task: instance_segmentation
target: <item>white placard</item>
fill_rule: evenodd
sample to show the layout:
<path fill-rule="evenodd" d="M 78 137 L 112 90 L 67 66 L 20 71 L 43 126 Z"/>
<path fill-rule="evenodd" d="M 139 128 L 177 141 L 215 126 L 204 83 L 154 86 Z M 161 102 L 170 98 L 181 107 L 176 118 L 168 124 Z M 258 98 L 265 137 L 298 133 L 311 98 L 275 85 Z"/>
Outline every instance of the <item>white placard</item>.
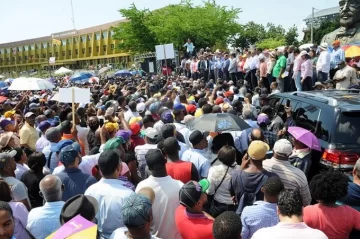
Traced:
<path fill-rule="evenodd" d="M 175 56 L 174 47 L 172 43 L 171 44 L 159 45 L 155 46 L 156 53 L 157 57 L 157 60 L 171 59 L 175 58 Z"/>
<path fill-rule="evenodd" d="M 152 73 L 154 72 L 154 62 L 149 62 L 149 72 Z"/>
<path fill-rule="evenodd" d="M 79 88 L 75 87 L 73 88 L 60 88 L 59 91 L 59 102 L 68 103 L 72 103 L 72 89 L 74 89 L 75 93 L 75 98 L 74 103 L 90 103 L 90 89 L 88 88 Z"/>

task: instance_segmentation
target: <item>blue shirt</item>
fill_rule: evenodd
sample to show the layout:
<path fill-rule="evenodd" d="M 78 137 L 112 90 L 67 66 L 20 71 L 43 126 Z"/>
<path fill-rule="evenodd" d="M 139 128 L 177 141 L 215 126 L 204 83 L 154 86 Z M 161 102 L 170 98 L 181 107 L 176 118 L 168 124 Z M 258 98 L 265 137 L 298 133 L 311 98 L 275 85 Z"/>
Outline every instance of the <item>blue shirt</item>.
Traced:
<path fill-rule="evenodd" d="M 270 203 L 262 201 L 255 201 L 254 205 L 245 207 L 241 215 L 242 229 L 242 234 L 241 232 L 242 239 L 250 239 L 256 231 L 262 228 L 274 226 L 278 224 L 279 220 L 277 213 L 277 203 Z"/>
<path fill-rule="evenodd" d="M 339 204 L 344 204 L 349 206 L 359 211 L 360 211 L 360 185 L 358 185 L 352 182 L 351 181 L 348 185 L 348 192 L 347 196 L 346 196 L 340 200 L 339 199 Z"/>
<path fill-rule="evenodd" d="M 52 173 L 54 169 L 58 166 L 59 162 L 58 158 L 57 157 L 56 152 L 51 153 L 51 150 L 50 149 L 51 147 L 57 144 L 58 143 L 54 143 L 50 142 L 51 143 L 46 146 L 45 146 L 42 152 L 45 156 L 47 162 L 45 167 L 49 166 L 48 165 L 48 162 L 50 155 L 51 154 L 50 165 L 50 172 Z"/>
<path fill-rule="evenodd" d="M 87 174 L 84 174 L 80 169 L 76 168 L 65 168 L 64 171 L 56 175 L 60 178 L 65 188 L 64 189 L 62 200 L 65 201 L 74 196 L 80 194 L 84 194 L 87 188 L 93 184 L 95 184 L 97 181 L 94 177 Z"/>
<path fill-rule="evenodd" d="M 190 43 L 186 42 L 188 43 L 186 43 L 182 46 L 187 47 L 187 51 L 188 53 L 193 52 L 194 48 L 194 46 L 192 42 Z"/>
<path fill-rule="evenodd" d="M 338 63 L 341 61 L 345 61 L 345 53 L 343 49 L 339 47 L 339 48 L 335 50 L 334 48 L 333 53 L 332 51 L 330 55 L 331 57 L 331 62 L 330 60 L 331 69 L 332 69 L 336 68 Z"/>
<path fill-rule="evenodd" d="M 38 239 L 44 239 L 48 236 L 55 231 L 60 228 L 61 224 L 60 223 L 60 215 L 64 202 L 62 201 L 57 201 L 55 202 L 47 202 L 41 207 L 34 208 L 30 211 L 28 215 L 28 219 L 27 228 L 34 237 Z"/>
<path fill-rule="evenodd" d="M 200 178 L 207 178 L 209 169 L 210 167 L 209 159 L 206 157 L 205 156 L 206 151 L 192 148 L 190 148 L 184 152 L 182 158 L 180 158 L 184 161 L 191 162 L 194 164 L 198 171 Z"/>

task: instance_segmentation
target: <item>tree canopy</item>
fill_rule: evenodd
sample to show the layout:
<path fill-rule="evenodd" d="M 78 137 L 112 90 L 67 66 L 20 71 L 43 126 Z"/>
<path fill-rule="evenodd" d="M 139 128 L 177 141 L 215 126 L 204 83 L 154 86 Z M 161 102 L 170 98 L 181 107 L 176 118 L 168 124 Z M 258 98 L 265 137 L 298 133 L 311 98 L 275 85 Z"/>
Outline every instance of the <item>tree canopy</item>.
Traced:
<path fill-rule="evenodd" d="M 335 20 L 333 19 L 328 19 L 322 20 L 319 27 L 314 28 L 313 39 L 315 44 L 320 44 L 323 37 L 327 34 L 335 30 L 340 27 L 340 20 L 338 16 Z M 309 30 L 309 32 L 305 34 L 303 42 L 305 43 L 310 42 L 311 38 L 311 33 Z"/>

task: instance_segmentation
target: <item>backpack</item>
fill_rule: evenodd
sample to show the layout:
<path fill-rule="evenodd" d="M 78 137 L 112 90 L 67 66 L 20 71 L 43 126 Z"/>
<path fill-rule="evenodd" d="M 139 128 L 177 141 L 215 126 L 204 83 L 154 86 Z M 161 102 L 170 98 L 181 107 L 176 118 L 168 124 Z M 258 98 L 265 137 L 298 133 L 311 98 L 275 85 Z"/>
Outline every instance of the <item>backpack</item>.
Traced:
<path fill-rule="evenodd" d="M 256 192 L 246 192 L 243 186 L 242 177 L 242 170 L 240 173 L 240 177 L 241 181 L 240 186 L 241 190 L 243 193 L 238 203 L 238 207 L 236 211 L 236 213 L 240 216 L 243 210 L 246 206 L 252 206 L 255 202 L 257 200 L 257 196 L 261 189 L 266 179 L 270 178 L 266 175 L 264 175 L 262 180 L 259 183 L 255 191 Z"/>

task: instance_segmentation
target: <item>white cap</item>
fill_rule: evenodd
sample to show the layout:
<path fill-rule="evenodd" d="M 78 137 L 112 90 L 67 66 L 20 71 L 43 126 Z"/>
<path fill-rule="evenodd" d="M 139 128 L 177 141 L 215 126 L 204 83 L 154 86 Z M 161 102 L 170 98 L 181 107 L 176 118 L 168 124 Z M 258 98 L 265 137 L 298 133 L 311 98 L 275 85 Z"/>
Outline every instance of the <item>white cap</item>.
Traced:
<path fill-rule="evenodd" d="M 277 141 L 276 142 L 274 146 L 273 150 L 275 153 L 285 157 L 290 156 L 292 153 L 293 148 L 291 142 L 286 139 L 281 139 Z"/>
<path fill-rule="evenodd" d="M 154 139 L 158 136 L 158 134 L 157 130 L 151 127 L 147 127 L 149 128 L 146 128 L 145 132 L 145 136 L 149 138 Z"/>
<path fill-rule="evenodd" d="M 136 108 L 137 112 L 142 113 L 145 111 L 146 107 L 145 103 L 141 102 L 137 104 Z"/>
<path fill-rule="evenodd" d="M 300 56 L 303 56 L 308 54 L 308 52 L 306 51 L 301 51 Z"/>
<path fill-rule="evenodd" d="M 322 42 L 324 43 L 321 43 L 320 48 L 324 50 L 327 50 L 328 48 L 328 44 L 326 42 Z"/>
<path fill-rule="evenodd" d="M 32 112 L 28 112 L 25 114 L 25 118 L 28 118 L 32 116 L 32 115 L 36 115 Z"/>

